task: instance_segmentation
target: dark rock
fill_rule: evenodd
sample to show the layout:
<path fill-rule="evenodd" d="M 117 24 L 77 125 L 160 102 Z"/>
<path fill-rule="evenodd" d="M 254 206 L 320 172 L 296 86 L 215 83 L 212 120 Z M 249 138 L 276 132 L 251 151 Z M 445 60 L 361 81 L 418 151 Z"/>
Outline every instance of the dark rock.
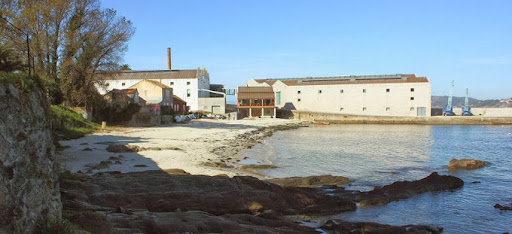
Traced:
<path fill-rule="evenodd" d="M 81 151 L 94 151 L 90 148 L 85 148 Z"/>
<path fill-rule="evenodd" d="M 149 167 L 147 165 L 141 164 L 136 164 L 138 165 L 134 165 L 134 167 Z"/>
<path fill-rule="evenodd" d="M 284 221 L 267 219 L 246 214 L 228 214 L 220 216 L 216 216 L 202 211 L 166 212 L 158 213 L 143 211 L 145 212 L 135 212 L 131 215 L 116 213 L 112 213 L 108 215 L 108 220 L 117 228 L 132 230 L 136 230 L 140 233 L 270 233 L 316 233 L 313 228 L 302 226 Z"/>
<path fill-rule="evenodd" d="M 503 206 L 499 204 L 495 204 L 494 208 L 497 208 L 501 210 L 512 210 L 512 206 Z"/>
<path fill-rule="evenodd" d="M 367 222 L 347 222 L 340 220 L 329 220 L 322 226 L 320 228 L 327 231 L 331 233 L 441 233 L 443 229 L 438 227 L 432 227 L 424 225 L 416 225 L 396 226 Z"/>
<path fill-rule="evenodd" d="M 80 198 L 71 197 L 81 202 L 74 205 L 95 206 L 113 210 L 117 207 L 124 207 L 128 209 L 140 209 L 155 212 L 171 212 L 177 209 L 186 210 L 199 210 L 214 214 L 242 213 L 257 214 L 270 210 L 278 214 L 333 214 L 357 209 L 355 204 L 342 198 L 328 196 L 317 193 L 315 189 L 305 188 L 284 188 L 274 184 L 262 181 L 252 177 L 221 177 L 178 175 L 170 175 L 166 172 L 160 171 L 145 171 L 147 172 L 128 173 L 112 175 L 105 173 L 99 173 L 89 177 L 80 175 L 80 185 L 70 182 L 62 183 L 63 192 L 69 189 L 75 190 L 75 193 L 82 193 L 88 196 Z M 66 194 L 62 193 L 65 201 L 67 199 Z"/>
<path fill-rule="evenodd" d="M 463 186 L 464 182 L 459 178 L 452 176 L 440 176 L 437 172 L 434 172 L 430 175 L 420 180 L 414 181 L 406 181 L 396 182 L 368 192 L 357 192 L 345 190 L 341 188 L 328 192 L 336 196 L 351 200 L 355 202 L 358 202 L 360 207 L 364 207 L 384 205 L 392 201 L 394 201 L 409 198 L 413 196 L 427 192 L 453 190 L 457 189 Z"/>
<path fill-rule="evenodd" d="M 473 159 L 461 159 L 459 160 L 455 159 L 451 159 L 448 165 L 448 169 L 451 170 L 458 170 L 463 169 L 467 170 L 478 169 L 488 164 L 485 162 Z"/>
<path fill-rule="evenodd" d="M 266 181 L 286 187 L 314 187 L 326 185 L 341 185 L 349 183 L 350 181 L 348 178 L 341 176 L 323 175 L 321 176 L 295 177 L 281 178 L 268 179 Z"/>

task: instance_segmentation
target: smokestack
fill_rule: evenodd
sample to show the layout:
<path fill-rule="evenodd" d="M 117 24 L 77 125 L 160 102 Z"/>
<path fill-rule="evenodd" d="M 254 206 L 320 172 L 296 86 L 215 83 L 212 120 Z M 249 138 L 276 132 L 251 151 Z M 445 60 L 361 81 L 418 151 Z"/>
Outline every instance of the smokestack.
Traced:
<path fill-rule="evenodd" d="M 171 49 L 169 46 L 167 49 L 167 69 L 170 70 L 171 70 Z"/>

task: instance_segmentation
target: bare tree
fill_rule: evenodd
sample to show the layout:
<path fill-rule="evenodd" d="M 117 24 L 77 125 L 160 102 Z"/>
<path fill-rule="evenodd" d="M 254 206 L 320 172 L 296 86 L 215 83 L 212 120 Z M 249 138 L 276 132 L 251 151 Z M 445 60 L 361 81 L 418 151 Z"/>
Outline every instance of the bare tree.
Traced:
<path fill-rule="evenodd" d="M 99 6 L 99 2 L 95 0 L 78 0 L 73 3 L 71 16 L 66 29 L 66 33 L 64 42 L 63 59 L 61 66 L 61 88 L 66 98 L 72 105 L 85 106 L 90 110 L 92 102 L 94 102 L 99 95 L 95 86 L 99 79 L 99 71 L 104 73 L 111 71 L 118 70 L 119 66 L 118 64 L 127 48 L 127 42 L 135 32 L 131 22 L 122 17 L 118 17 L 115 10 L 109 9 L 102 10 Z"/>

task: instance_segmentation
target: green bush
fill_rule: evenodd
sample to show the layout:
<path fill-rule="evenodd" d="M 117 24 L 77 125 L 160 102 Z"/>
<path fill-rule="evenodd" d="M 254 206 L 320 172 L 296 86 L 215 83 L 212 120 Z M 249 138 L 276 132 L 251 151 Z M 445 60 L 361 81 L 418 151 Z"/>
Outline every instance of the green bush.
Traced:
<path fill-rule="evenodd" d="M 94 119 L 98 121 L 106 121 L 110 123 L 123 123 L 127 122 L 131 120 L 133 115 L 139 112 L 141 106 L 135 103 L 132 103 L 125 107 L 126 108 L 121 109 L 114 107 L 104 107 L 100 110 L 95 113 Z"/>
<path fill-rule="evenodd" d="M 40 88 L 44 88 L 43 82 L 41 80 L 38 75 L 31 76 L 25 75 L 27 74 L 18 73 L 14 73 L 0 72 L 0 83 L 4 84 L 7 83 L 11 83 L 17 88 L 23 91 L 24 92 L 30 92 L 36 89 Z"/>

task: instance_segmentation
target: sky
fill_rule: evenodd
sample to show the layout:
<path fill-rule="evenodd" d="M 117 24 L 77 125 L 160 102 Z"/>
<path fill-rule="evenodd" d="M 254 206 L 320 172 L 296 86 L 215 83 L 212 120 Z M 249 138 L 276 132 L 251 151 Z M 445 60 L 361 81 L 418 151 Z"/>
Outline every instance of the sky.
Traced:
<path fill-rule="evenodd" d="M 210 72 L 210 83 L 225 84 L 229 89 L 245 85 L 249 79 L 306 77 L 348 75 L 414 74 L 428 77 L 432 84 L 432 95 L 449 95 L 451 80 L 455 80 L 454 96 L 464 96 L 467 87 L 471 96 L 480 99 L 512 98 L 512 1 L 508 0 L 418 1 L 403 0 L 373 1 L 312 0 L 308 1 L 224 0 L 211 1 L 187 0 L 101 0 L 102 7 L 115 9 L 118 15 L 131 20 L 136 28 L 136 33 L 129 42 L 123 63 L 128 63 L 133 70 L 165 70 L 167 66 L 167 46 L 172 48 L 172 69 L 190 69 L 205 68 Z"/>

